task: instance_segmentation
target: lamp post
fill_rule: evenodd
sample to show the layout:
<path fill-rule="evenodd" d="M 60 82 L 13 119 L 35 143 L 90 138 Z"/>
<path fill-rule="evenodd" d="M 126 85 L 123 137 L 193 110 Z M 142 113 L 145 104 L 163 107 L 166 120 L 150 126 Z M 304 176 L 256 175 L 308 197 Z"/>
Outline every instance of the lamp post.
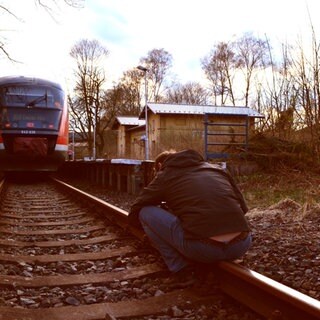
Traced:
<path fill-rule="evenodd" d="M 73 126 L 72 137 L 72 159 L 74 162 L 75 158 L 75 133 L 74 128 Z"/>
<path fill-rule="evenodd" d="M 71 156 L 71 160 L 70 158 L 69 149 L 68 152 L 68 156 L 69 160 L 75 161 L 75 117 L 73 113 L 71 112 L 69 113 L 70 117 L 68 120 L 69 124 L 69 133 L 71 128 L 72 129 L 71 134 L 72 132 L 72 137 L 71 135 L 72 141 L 72 147 L 71 152 L 72 152 Z"/>
<path fill-rule="evenodd" d="M 145 91 L 145 159 L 148 160 L 149 160 L 149 147 L 148 130 L 148 122 L 147 103 L 148 98 L 147 85 L 147 75 L 148 69 L 140 65 L 136 68 L 144 72 Z"/>
<path fill-rule="evenodd" d="M 92 108 L 94 111 L 93 132 L 93 157 L 92 155 L 93 160 L 96 160 L 96 120 L 97 122 L 96 115 L 96 105 L 92 105 Z"/>

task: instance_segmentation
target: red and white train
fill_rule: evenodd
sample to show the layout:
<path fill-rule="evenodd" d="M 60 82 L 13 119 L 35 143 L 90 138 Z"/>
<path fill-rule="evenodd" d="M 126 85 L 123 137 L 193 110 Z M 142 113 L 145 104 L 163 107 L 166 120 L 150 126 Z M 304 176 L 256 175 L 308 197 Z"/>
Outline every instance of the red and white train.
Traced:
<path fill-rule="evenodd" d="M 18 76 L 12 77 L 0 77 L 0 171 L 22 171 L 26 172 L 31 171 L 56 171 L 59 166 L 64 162 L 67 157 L 68 145 L 68 114 L 67 105 L 64 92 L 62 88 L 59 84 L 44 79 Z"/>

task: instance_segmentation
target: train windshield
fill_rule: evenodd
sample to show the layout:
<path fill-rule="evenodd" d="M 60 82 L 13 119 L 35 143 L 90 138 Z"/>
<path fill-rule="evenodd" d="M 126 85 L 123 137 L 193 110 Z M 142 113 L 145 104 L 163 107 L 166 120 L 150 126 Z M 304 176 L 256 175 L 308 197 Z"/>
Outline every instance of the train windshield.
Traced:
<path fill-rule="evenodd" d="M 64 95 L 63 91 L 55 87 L 41 86 L 30 85 L 26 86 L 20 85 L 15 85 L 13 86 L 8 86 L 0 88 L 1 106 L 6 107 L 35 107 L 54 108 L 58 108 L 62 109 L 64 100 Z"/>
<path fill-rule="evenodd" d="M 57 131 L 61 120 L 62 110 L 64 102 L 64 92 L 55 87 L 29 85 L 25 86 L 21 85 L 13 85 L 11 86 L 0 87 L 0 120 L 2 130 L 26 130 L 29 132 L 33 132 L 32 130 L 38 129 L 48 131 Z"/>

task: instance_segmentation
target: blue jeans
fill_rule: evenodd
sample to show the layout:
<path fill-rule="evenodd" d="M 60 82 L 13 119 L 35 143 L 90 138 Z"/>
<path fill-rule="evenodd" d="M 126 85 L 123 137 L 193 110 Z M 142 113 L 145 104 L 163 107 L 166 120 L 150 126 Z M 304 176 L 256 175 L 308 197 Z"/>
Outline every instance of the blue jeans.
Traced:
<path fill-rule="evenodd" d="M 167 211 L 157 206 L 146 206 L 139 212 L 139 217 L 144 230 L 153 245 L 161 254 L 170 271 L 176 272 L 189 265 L 191 261 L 210 264 L 222 260 L 233 260 L 242 256 L 250 247 L 252 239 L 250 233 L 246 239 L 235 243 L 223 246 L 204 243 L 198 240 L 186 239 L 179 218 Z"/>

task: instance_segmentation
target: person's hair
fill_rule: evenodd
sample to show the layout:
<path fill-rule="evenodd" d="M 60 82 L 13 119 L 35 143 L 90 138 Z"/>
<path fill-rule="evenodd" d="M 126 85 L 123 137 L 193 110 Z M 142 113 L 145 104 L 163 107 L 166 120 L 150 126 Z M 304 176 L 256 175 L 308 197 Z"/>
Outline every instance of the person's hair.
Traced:
<path fill-rule="evenodd" d="M 157 157 L 155 159 L 155 164 L 154 162 L 155 170 L 155 171 L 159 171 L 160 167 L 165 160 L 166 160 L 169 155 L 176 153 L 176 151 L 174 150 L 166 150 L 157 155 Z"/>

